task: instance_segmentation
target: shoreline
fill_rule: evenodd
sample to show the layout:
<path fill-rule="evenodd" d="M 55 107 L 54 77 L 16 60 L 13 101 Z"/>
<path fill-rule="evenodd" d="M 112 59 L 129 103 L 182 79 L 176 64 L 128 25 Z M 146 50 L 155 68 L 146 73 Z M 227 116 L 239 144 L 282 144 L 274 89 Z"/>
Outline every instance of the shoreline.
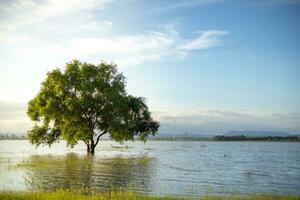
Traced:
<path fill-rule="evenodd" d="M 300 140 L 288 141 L 290 140 L 257 140 L 253 139 L 241 140 L 218 140 L 202 138 L 196 139 L 190 138 L 192 139 L 182 139 L 178 138 L 171 139 L 173 138 L 170 138 L 166 139 L 149 139 L 146 141 L 167 141 L 171 142 L 176 141 L 182 141 L 199 142 L 281 142 L 296 143 L 300 142 Z M 28 139 L 0 139 L 0 141 L 28 141 Z M 114 140 L 104 139 L 101 141 L 112 141 Z M 62 139 L 61 141 L 63 141 Z"/>

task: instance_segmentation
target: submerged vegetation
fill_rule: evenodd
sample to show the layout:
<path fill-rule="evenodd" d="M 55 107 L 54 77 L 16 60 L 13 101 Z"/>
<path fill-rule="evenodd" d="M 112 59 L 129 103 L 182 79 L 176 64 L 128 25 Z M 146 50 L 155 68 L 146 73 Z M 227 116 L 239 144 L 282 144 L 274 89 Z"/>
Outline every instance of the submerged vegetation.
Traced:
<path fill-rule="evenodd" d="M 0 140 L 23 140 L 27 139 L 25 135 L 21 135 L 9 134 L 1 134 L 0 132 Z"/>
<path fill-rule="evenodd" d="M 99 158 L 86 155 L 81 156 L 70 152 L 69 154 L 60 156 L 42 155 L 34 155 L 29 157 L 16 165 L 15 169 L 24 171 L 24 183 L 27 189 L 31 191 L 55 191 L 59 189 L 68 190 L 80 190 L 84 188 L 85 193 L 102 192 L 109 192 L 112 190 L 117 190 L 121 188 L 127 191 L 147 191 L 151 186 L 151 175 L 153 172 L 153 166 L 155 163 L 155 159 L 146 155 L 142 156 L 103 158 Z"/>
<path fill-rule="evenodd" d="M 111 148 L 114 149 L 132 149 L 133 147 L 126 145 L 128 144 L 124 145 L 120 144 L 121 145 L 111 145 Z"/>
<path fill-rule="evenodd" d="M 72 200 L 121 200 L 125 199 L 129 200 L 131 199 L 138 200 L 171 200 L 188 199 L 188 198 L 172 196 L 166 196 L 162 197 L 154 196 L 143 195 L 138 193 L 133 192 L 119 191 L 114 191 L 103 193 L 86 194 L 83 192 L 74 191 L 66 190 L 59 190 L 51 192 L 24 192 L 4 191 L 0 192 L 0 200 L 16 200 L 14 199 L 22 200 L 52 200 L 57 199 Z M 287 196 L 265 195 L 231 195 L 227 196 L 202 196 L 197 199 L 204 200 L 258 200 L 256 199 L 263 200 L 299 200 L 300 196 Z"/>

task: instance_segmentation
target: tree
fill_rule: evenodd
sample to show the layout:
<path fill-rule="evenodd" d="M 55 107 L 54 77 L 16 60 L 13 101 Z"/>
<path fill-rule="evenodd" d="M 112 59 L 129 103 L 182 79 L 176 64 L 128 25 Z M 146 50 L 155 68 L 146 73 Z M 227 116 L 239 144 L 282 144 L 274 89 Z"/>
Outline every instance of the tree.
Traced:
<path fill-rule="evenodd" d="M 149 135 L 155 135 L 158 130 L 159 124 L 157 121 L 153 120 L 144 99 L 127 94 L 125 87 L 125 77 L 117 71 L 116 65 L 112 64 L 102 63 L 95 65 L 88 63 L 84 63 L 74 60 L 64 66 L 64 70 L 56 69 L 48 72 L 46 78 L 42 83 L 39 93 L 28 103 L 28 108 L 27 113 L 31 120 L 36 121 L 33 127 L 28 133 L 28 137 L 31 143 L 38 146 L 41 144 L 48 144 L 49 146 L 60 139 L 66 140 L 68 146 L 72 147 L 80 141 L 82 141 L 87 145 L 87 154 L 94 154 L 96 146 L 103 135 L 109 134 L 110 138 L 116 141 L 134 140 L 136 138 L 145 141 Z"/>

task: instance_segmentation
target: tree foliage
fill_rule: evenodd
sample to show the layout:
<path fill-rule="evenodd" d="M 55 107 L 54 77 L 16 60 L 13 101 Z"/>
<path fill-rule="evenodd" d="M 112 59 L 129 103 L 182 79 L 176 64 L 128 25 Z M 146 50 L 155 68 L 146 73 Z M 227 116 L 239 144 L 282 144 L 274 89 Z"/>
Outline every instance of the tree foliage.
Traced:
<path fill-rule="evenodd" d="M 66 64 L 65 69 L 56 69 L 47 73 L 46 79 L 42 82 L 40 91 L 28 104 L 27 114 L 32 120 L 36 122 L 34 127 L 29 131 L 28 136 L 30 142 L 37 145 L 44 144 L 51 145 L 60 138 L 67 141 L 67 145 L 72 147 L 80 141 L 83 141 L 87 146 L 88 153 L 94 153 L 94 149 L 98 143 L 101 136 L 108 133 L 111 139 L 119 141 L 139 139 L 145 141 L 148 135 L 153 135 L 157 132 L 159 125 L 158 121 L 153 120 L 144 99 L 127 94 L 125 87 L 126 86 L 125 77 L 117 71 L 117 67 L 113 64 L 101 63 L 97 65 L 74 60 Z"/>

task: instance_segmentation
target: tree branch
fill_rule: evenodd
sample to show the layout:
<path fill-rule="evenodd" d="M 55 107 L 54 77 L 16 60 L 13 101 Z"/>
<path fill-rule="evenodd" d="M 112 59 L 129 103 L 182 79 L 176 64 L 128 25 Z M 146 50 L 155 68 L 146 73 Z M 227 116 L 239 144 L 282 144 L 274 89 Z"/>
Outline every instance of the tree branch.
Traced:
<path fill-rule="evenodd" d="M 97 138 L 96 142 L 94 146 L 96 147 L 99 141 L 100 137 L 107 133 L 107 131 L 104 131 L 104 132 L 100 134 Z"/>
<path fill-rule="evenodd" d="M 87 146 L 88 144 L 88 142 L 84 140 L 82 140 Z"/>

